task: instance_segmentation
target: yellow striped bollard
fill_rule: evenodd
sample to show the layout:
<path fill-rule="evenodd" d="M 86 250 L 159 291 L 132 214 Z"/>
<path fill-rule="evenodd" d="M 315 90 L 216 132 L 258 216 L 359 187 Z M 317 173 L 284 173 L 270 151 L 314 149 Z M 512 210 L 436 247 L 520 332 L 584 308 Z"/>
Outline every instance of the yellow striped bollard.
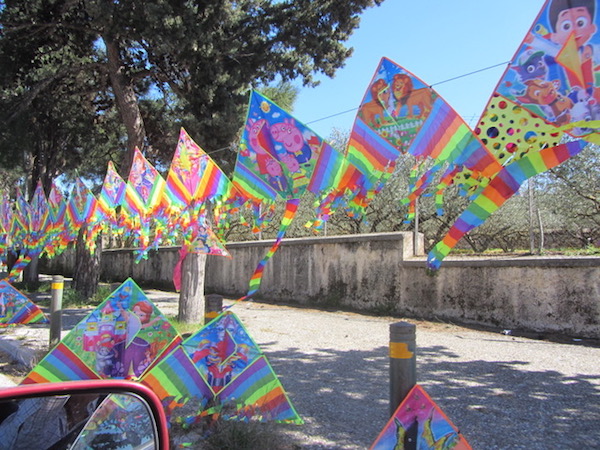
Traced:
<path fill-rule="evenodd" d="M 393 415 L 397 408 L 413 386 L 416 384 L 416 326 L 407 322 L 397 322 L 390 325 L 390 341 L 389 345 L 390 367 L 390 415 Z"/>
<path fill-rule="evenodd" d="M 223 298 L 221 295 L 215 294 L 210 294 L 205 296 L 205 316 L 204 323 L 206 324 L 215 318 L 222 312 Z"/>
<path fill-rule="evenodd" d="M 50 320 L 50 332 L 49 345 L 51 349 L 59 343 L 61 339 L 62 323 L 62 304 L 64 285 L 64 277 L 60 275 L 53 275 L 51 286 L 51 297 Z"/>

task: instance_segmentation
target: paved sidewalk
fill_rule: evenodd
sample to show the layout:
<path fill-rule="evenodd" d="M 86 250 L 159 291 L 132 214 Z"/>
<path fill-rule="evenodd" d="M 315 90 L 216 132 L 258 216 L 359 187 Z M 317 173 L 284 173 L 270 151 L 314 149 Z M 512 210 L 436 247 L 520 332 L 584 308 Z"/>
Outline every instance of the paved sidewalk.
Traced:
<path fill-rule="evenodd" d="M 453 325 L 408 320 L 417 324 L 417 359 L 418 381 L 461 430 L 474 449 L 510 449 L 597 448 L 600 440 L 600 347 L 597 342 L 570 339 L 561 343 L 506 335 L 499 331 L 479 331 Z M 266 355 L 306 425 L 290 427 L 290 432 L 303 442 L 302 449 L 365 449 L 372 443 L 388 419 L 389 373 L 388 359 L 389 325 L 401 319 L 255 303 L 241 303 L 232 308 Z M 0 350 L 4 351 L 6 343 L 17 343 L 25 352 L 48 345 L 48 326 L 7 328 L 0 336 Z M 147 290 L 148 295 L 166 315 L 175 314 L 177 307 L 177 294 Z M 72 327 L 88 313 L 84 310 L 67 310 L 63 320 L 65 330 Z"/>

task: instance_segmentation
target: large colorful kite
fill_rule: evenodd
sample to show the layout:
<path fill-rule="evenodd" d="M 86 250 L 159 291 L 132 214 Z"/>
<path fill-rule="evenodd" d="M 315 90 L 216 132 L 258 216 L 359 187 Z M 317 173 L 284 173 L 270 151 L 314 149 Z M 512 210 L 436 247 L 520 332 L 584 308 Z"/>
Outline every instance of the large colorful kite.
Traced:
<path fill-rule="evenodd" d="M 269 209 L 278 197 L 286 200 L 286 209 L 275 242 L 258 265 L 250 281 L 250 288 L 245 298 L 252 296 L 259 288 L 266 263 L 278 249 L 295 215 L 301 198 L 307 190 L 322 148 L 326 144 L 314 132 L 299 122 L 287 112 L 268 99 L 257 92 L 253 91 L 250 98 L 245 128 L 241 139 L 239 152 L 233 176 L 233 182 L 239 193 L 250 202 L 258 206 L 256 210 Z"/>
<path fill-rule="evenodd" d="M 501 170 L 493 174 L 489 182 L 454 224 L 443 239 L 431 251 L 428 258 L 428 267 L 436 269 L 462 236 L 485 220 L 519 189 L 525 180 L 554 167 L 580 152 L 589 143 L 600 144 L 600 93 L 600 72 L 595 50 L 600 44 L 599 20 L 596 8 L 597 2 L 593 0 L 548 0 L 500 80 L 475 130 L 476 135 L 503 166 Z"/>
<path fill-rule="evenodd" d="M 161 399 L 171 422 L 180 422 L 184 424 L 192 424 L 204 416 L 216 414 L 226 419 L 285 422 L 301 424 L 303 422 L 296 412 L 276 375 L 267 360 L 235 314 L 226 311 L 188 338 L 169 355 L 160 361 L 140 381 L 149 386 Z"/>
<path fill-rule="evenodd" d="M 442 178 L 449 182 L 448 175 L 454 176 L 459 170 L 469 170 L 471 181 L 491 174 L 500 170 L 501 166 L 478 139 L 474 138 L 472 131 L 459 115 L 428 85 L 411 73 L 386 58 L 382 58 L 358 111 L 348 147 L 348 159 L 368 175 L 366 187 L 367 200 L 377 193 L 392 173 L 397 159 L 402 154 L 409 154 L 415 157 L 417 164 L 415 171 L 428 160 L 434 163 L 421 177 L 416 177 L 406 201 L 409 203 L 409 218 L 413 217 L 416 198 L 427 189 L 440 169 L 447 167 Z M 441 213 L 441 184 L 438 188 L 438 208 Z"/>
<path fill-rule="evenodd" d="M 405 449 L 433 450 L 442 449 L 469 450 L 471 449 L 465 438 L 421 386 L 415 385 L 403 400 L 370 448 L 370 450 Z"/>
<path fill-rule="evenodd" d="M 132 279 L 128 279 L 62 339 L 31 371 L 21 384 L 107 378 L 137 379 L 159 359 L 168 353 L 181 342 L 181 338 L 169 321 L 147 297 Z"/>
<path fill-rule="evenodd" d="M 165 181 L 158 171 L 143 155 L 139 149 L 135 148 L 132 165 L 126 185 L 124 197 L 122 203 L 122 212 L 124 225 L 129 234 L 133 236 L 136 249 L 136 263 L 147 257 L 148 250 L 157 245 L 167 225 L 166 211 L 168 207 L 168 197 L 164 195 Z M 151 240 L 151 232 L 155 232 L 155 239 Z"/>
<path fill-rule="evenodd" d="M 185 256 L 189 253 L 198 253 L 231 257 L 225 246 L 224 242 L 217 236 L 209 224 L 208 209 L 212 207 L 214 220 L 217 225 L 228 226 L 221 220 L 231 208 L 236 194 L 234 186 L 212 159 L 193 141 L 186 131 L 182 128 L 180 132 L 179 141 L 172 160 L 166 181 L 165 194 L 170 199 L 168 215 L 170 230 L 180 230 L 182 236 L 180 258 L 174 269 L 173 280 L 176 290 L 180 291 L 181 279 L 181 267 Z"/>
<path fill-rule="evenodd" d="M 117 214 L 117 209 L 122 205 L 125 194 L 126 184 L 122 177 L 115 170 L 113 162 L 109 161 L 106 174 L 103 183 L 101 191 L 98 197 L 95 221 L 103 223 L 106 229 L 110 229 L 114 232 L 122 232 L 123 225 L 120 219 L 120 215 Z"/>

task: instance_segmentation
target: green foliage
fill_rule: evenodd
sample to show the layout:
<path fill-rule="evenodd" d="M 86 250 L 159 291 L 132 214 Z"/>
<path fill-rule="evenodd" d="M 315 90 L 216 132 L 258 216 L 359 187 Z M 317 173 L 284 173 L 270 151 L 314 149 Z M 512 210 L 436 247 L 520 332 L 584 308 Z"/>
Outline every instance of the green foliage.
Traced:
<path fill-rule="evenodd" d="M 152 160 L 170 161 L 178 128 L 183 125 L 206 151 L 229 147 L 241 126 L 250 88 L 261 88 L 268 92 L 273 81 L 278 80 L 281 96 L 277 99 L 284 107 L 292 104 L 295 90 L 288 82 L 298 80 L 307 85 L 316 84 L 314 74 L 321 73 L 331 77 L 352 52 L 344 44 L 359 24 L 359 14 L 366 8 L 379 4 L 384 0 L 349 0 L 341 9 L 336 2 L 262 0 L 189 2 L 126 0 L 109 2 L 97 0 L 83 2 L 31 0 L 27 2 L 4 2 L 0 14 L 0 89 L 4 123 L 22 124 L 21 131 L 35 132 L 46 146 L 47 157 L 38 159 L 49 166 L 50 178 L 72 166 L 81 166 L 92 144 L 101 171 L 116 149 L 147 148 Z M 235 152 L 219 153 L 218 161 L 225 171 L 232 170 Z M 9 130 L 3 140 L 7 145 L 21 134 Z M 20 143 L 31 144 L 35 136 L 25 134 Z M 27 122 L 27 118 L 43 114 L 45 120 Z M 61 156 L 51 163 L 51 155 L 73 155 L 67 159 Z M 12 155 L 16 155 L 28 146 L 19 145 Z M 128 164 L 124 161 L 120 172 L 126 175 Z M 50 130 L 57 130 L 57 136 L 50 136 Z M 21 160 L 13 157 L 3 163 Z"/>
<path fill-rule="evenodd" d="M 211 450 L 231 449 L 242 450 L 257 450 L 270 449 L 277 450 L 302 448 L 299 444 L 285 432 L 285 425 L 268 422 L 225 420 L 221 418 L 215 419 L 209 415 L 202 418 L 191 426 L 184 425 L 181 420 L 172 420 L 169 434 L 171 445 L 175 448 L 185 448 L 190 446 L 193 448 Z"/>
<path fill-rule="evenodd" d="M 210 434 L 206 440 L 206 449 L 215 450 L 225 449 L 248 450 L 279 449 L 284 449 L 295 448 L 289 444 L 289 439 L 276 431 L 275 424 L 250 421 L 250 422 L 219 420 L 214 423 Z"/>
<path fill-rule="evenodd" d="M 63 299 L 62 304 L 63 308 L 76 307 L 95 307 L 99 305 L 113 292 L 109 285 L 99 285 L 95 294 L 90 298 L 86 298 L 77 291 L 69 287 L 64 289 L 63 294 Z"/>

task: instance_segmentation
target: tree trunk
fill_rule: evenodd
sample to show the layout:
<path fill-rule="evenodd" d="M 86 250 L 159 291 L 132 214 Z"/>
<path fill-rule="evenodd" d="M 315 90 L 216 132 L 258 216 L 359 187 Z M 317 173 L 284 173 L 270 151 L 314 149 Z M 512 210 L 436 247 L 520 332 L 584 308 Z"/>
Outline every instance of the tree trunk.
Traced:
<path fill-rule="evenodd" d="M 39 270 L 38 268 L 39 256 L 34 256 L 31 260 L 29 264 L 24 268 L 23 275 L 23 280 L 26 285 L 31 286 L 37 286 L 39 282 Z"/>
<path fill-rule="evenodd" d="M 108 62 L 108 69 L 111 85 L 120 115 L 127 132 L 128 140 L 127 146 L 128 150 L 123 160 L 120 172 L 123 177 L 127 178 L 133 159 L 134 150 L 137 146 L 140 150 L 143 150 L 146 136 L 144 122 L 139 107 L 138 100 L 133 87 L 133 80 L 125 74 L 125 65 L 121 62 L 119 43 L 106 36 L 102 36 L 106 46 Z"/>
<path fill-rule="evenodd" d="M 206 254 L 188 253 L 183 260 L 181 271 L 181 287 L 179 301 L 179 308 L 178 321 L 182 323 L 204 323 L 204 285 L 206 258 Z"/>
<path fill-rule="evenodd" d="M 96 252 L 92 255 L 86 247 L 83 238 L 84 234 L 87 230 L 87 226 L 83 226 L 80 230 L 76 245 L 76 255 L 75 264 L 72 287 L 86 299 L 93 297 L 97 291 L 100 275 L 100 270 L 102 247 L 102 234 L 97 239 L 97 245 Z"/>

